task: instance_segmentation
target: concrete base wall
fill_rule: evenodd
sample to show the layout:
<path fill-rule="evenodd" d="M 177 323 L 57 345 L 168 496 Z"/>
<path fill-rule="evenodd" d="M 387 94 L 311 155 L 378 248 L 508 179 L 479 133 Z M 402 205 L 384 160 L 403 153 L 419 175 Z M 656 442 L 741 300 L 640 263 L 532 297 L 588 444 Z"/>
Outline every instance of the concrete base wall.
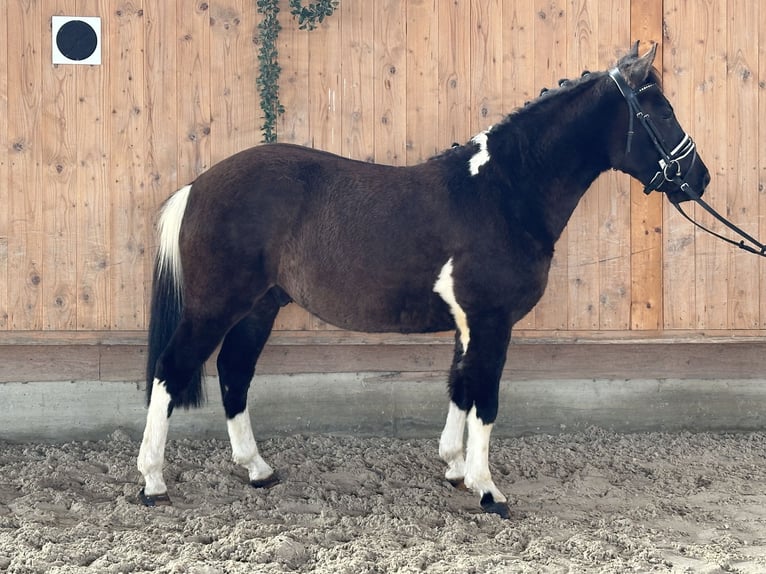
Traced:
<path fill-rule="evenodd" d="M 560 433 L 596 426 L 624 432 L 693 430 L 698 431 L 741 431 L 766 429 L 766 385 L 762 379 L 717 379 L 713 380 L 629 379 L 503 380 L 500 409 L 495 436 L 507 436 L 531 433 Z M 257 439 L 286 434 L 341 433 L 375 436 L 437 437 L 443 424 L 448 402 L 443 378 L 423 373 L 373 373 L 270 375 L 257 377 L 250 392 L 250 408 Z M 143 430 L 145 416 L 143 384 L 132 381 L 52 381 L 46 382 L 3 382 L 0 387 L 0 441 L 60 441 L 104 438 L 118 428 L 139 439 Z M 208 402 L 202 409 L 173 413 L 170 437 L 226 437 L 225 424 L 215 377 L 207 379 Z"/>

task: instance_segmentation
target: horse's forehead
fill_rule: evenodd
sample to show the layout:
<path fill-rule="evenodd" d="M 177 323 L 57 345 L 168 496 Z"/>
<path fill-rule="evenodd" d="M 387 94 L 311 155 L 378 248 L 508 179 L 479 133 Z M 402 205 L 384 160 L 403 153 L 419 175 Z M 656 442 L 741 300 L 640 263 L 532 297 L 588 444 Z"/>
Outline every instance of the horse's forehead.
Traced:
<path fill-rule="evenodd" d="M 478 149 L 474 155 L 469 160 L 469 171 L 472 176 L 478 175 L 480 168 L 489 162 L 491 158 L 488 148 L 488 140 L 492 125 L 489 128 L 474 136 L 471 140 L 471 142 L 477 145 Z"/>

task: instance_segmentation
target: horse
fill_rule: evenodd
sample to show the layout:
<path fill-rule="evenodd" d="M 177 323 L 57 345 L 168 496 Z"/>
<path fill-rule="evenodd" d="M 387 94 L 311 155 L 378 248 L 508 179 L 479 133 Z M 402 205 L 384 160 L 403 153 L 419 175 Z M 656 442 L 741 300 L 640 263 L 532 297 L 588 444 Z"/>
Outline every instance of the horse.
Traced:
<path fill-rule="evenodd" d="M 266 489 L 279 481 L 278 475 L 260 455 L 251 425 L 246 395 L 279 309 L 292 301 L 332 325 L 356 331 L 415 333 L 455 331 L 455 347 L 447 382 L 449 402 L 437 453 L 446 464 L 445 480 L 475 494 L 484 512 L 511 518 L 510 504 L 491 478 L 488 458 L 490 437 L 498 412 L 498 391 L 513 325 L 533 308 L 544 293 L 555 245 L 581 197 L 600 173 L 610 168 L 624 172 L 676 203 L 687 201 L 690 187 L 701 196 L 711 178 L 691 139 L 680 126 L 653 67 L 657 45 L 640 57 L 637 42 L 608 72 L 590 72 L 547 91 L 475 137 L 417 165 L 402 167 L 357 161 L 308 147 L 279 143 L 258 145 L 225 159 L 173 194 L 162 206 L 158 222 L 158 251 L 154 268 L 147 359 L 147 419 L 137 463 L 145 483 L 138 496 L 144 505 L 171 504 L 162 472 L 169 419 L 175 407 L 198 407 L 202 401 L 202 366 L 220 344 L 217 366 L 233 460 L 247 469 L 251 486 Z M 634 131 L 634 117 L 646 128 Z"/>

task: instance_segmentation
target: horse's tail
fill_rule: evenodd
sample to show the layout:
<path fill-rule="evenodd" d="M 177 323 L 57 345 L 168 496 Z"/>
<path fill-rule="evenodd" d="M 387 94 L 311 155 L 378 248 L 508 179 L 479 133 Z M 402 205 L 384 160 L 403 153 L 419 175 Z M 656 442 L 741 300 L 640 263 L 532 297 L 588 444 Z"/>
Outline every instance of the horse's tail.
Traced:
<path fill-rule="evenodd" d="M 170 341 L 180 321 L 183 309 L 183 272 L 179 249 L 179 234 L 191 186 L 189 185 L 180 189 L 167 200 L 162 208 L 158 222 L 158 249 L 154 267 L 149 330 L 146 374 L 147 388 L 147 403 L 150 399 L 158 361 Z M 193 407 L 199 406 L 203 400 L 203 371 L 201 367 L 193 376 L 182 396 L 173 396 L 174 406 Z"/>

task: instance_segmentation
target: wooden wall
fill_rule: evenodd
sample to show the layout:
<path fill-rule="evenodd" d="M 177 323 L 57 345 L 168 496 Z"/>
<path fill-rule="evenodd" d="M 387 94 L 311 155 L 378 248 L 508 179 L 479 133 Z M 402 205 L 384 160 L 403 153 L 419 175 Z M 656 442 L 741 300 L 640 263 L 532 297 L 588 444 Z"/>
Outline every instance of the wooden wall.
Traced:
<path fill-rule="evenodd" d="M 155 209 L 165 197 L 222 158 L 261 141 L 261 120 L 255 83 L 258 16 L 254 0 L 6 0 L 0 12 L 0 272 L 0 342 L 31 342 L 56 336 L 108 341 L 118 337 L 142 336 L 146 326 Z M 609 67 L 633 40 L 660 42 L 664 86 L 684 127 L 693 135 L 713 177 L 708 201 L 750 232 L 766 238 L 766 196 L 763 189 L 766 143 L 766 7 L 749 0 L 413 0 L 341 1 L 339 11 L 314 32 L 298 31 L 284 3 L 279 48 L 282 67 L 281 100 L 287 109 L 278 126 L 279 140 L 315 146 L 351 157 L 395 164 L 413 164 L 486 128 L 560 78 Z M 699 234 L 658 196 L 646 197 L 628 177 L 610 171 L 587 193 L 560 242 L 545 298 L 517 328 L 522 337 L 612 338 L 765 335 L 766 326 L 766 269 L 759 259 Z M 56 14 L 102 17 L 102 66 L 51 66 L 50 17 Z M 294 308 L 279 317 L 280 330 L 328 330 L 327 326 Z"/>

